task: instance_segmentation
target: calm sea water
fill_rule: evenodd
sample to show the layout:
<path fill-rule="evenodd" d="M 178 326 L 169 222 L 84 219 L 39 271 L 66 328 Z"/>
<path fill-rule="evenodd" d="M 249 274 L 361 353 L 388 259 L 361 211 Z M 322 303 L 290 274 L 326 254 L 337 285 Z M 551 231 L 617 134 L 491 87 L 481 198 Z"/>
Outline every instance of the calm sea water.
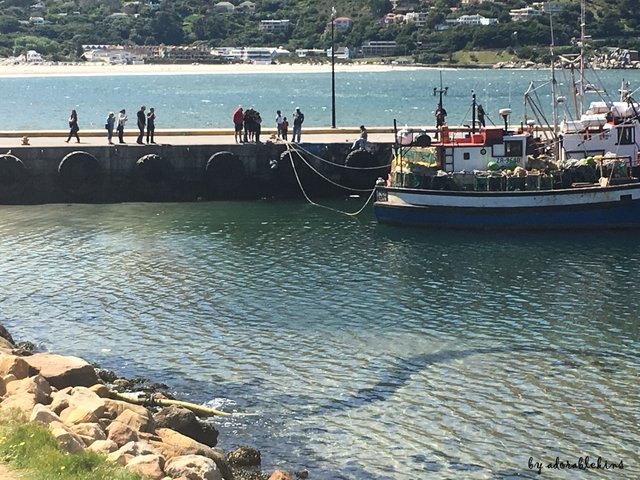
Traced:
<path fill-rule="evenodd" d="M 640 407 L 639 252 L 637 232 L 573 234 L 491 234 L 408 230 L 377 225 L 369 208 L 356 220 L 300 202 L 5 206 L 0 209 L 0 319 L 18 339 L 31 340 L 52 351 L 81 356 L 129 376 L 142 375 L 170 384 L 178 397 L 256 416 L 213 420 L 221 431 L 221 446 L 226 449 L 248 442 L 262 450 L 264 468 L 310 469 L 311 478 L 365 480 L 559 478 L 577 478 L 583 472 L 542 469 L 542 478 L 528 468 L 529 457 L 546 464 L 588 455 L 624 465 L 624 471 L 592 471 L 592 478 L 640 478 Z M 334 201 L 333 207 L 355 211 L 361 200 Z"/>
<path fill-rule="evenodd" d="M 230 115 L 238 104 L 253 106 L 262 113 L 266 125 L 270 126 L 278 108 L 289 117 L 297 105 L 305 114 L 305 126 L 331 126 L 331 78 L 329 68 L 326 73 L 291 74 L 285 73 L 243 74 L 143 75 L 0 78 L 4 116 L 0 116 L 0 129 L 68 129 L 67 120 L 71 108 L 78 110 L 80 127 L 84 129 L 102 129 L 108 112 L 126 108 L 132 119 L 141 104 L 156 108 L 158 128 L 186 128 L 231 127 Z M 432 96 L 434 87 L 440 87 L 440 72 L 433 70 L 398 70 L 374 73 L 336 72 L 336 122 L 338 126 L 391 126 L 395 118 L 400 125 L 433 126 L 437 97 Z M 490 123 L 503 124 L 498 109 L 512 107 L 512 121 L 518 123 L 524 119 L 523 95 L 532 80 L 537 84 L 547 81 L 550 75 L 546 70 L 444 70 L 442 74 L 442 86 L 450 87 L 444 101 L 449 123 L 458 124 L 471 123 L 471 91 L 475 90 L 479 102 L 483 104 Z M 590 74 L 586 82 L 604 86 L 612 99 L 617 99 L 623 77 L 630 80 L 634 89 L 640 86 L 640 71 L 601 71 Z M 537 93 L 541 106 L 550 111 L 551 99 L 549 88 L 543 88 Z M 563 92 L 572 83 L 570 78 L 559 73 L 558 80 Z M 589 100 L 600 100 L 596 94 L 591 94 Z"/>

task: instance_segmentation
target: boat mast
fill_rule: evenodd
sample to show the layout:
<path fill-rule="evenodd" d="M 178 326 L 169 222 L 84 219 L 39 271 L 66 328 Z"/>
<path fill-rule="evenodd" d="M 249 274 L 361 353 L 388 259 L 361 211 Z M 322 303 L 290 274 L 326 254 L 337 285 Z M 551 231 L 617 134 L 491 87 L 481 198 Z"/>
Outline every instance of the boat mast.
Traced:
<path fill-rule="evenodd" d="M 550 14 L 551 43 L 550 45 L 551 65 L 551 76 L 552 98 L 552 135 L 555 140 L 557 134 L 558 120 L 558 114 L 557 103 L 558 99 L 557 90 L 557 81 L 555 75 L 555 60 L 554 49 L 555 43 L 553 25 L 553 17 L 551 12 Z"/>
<path fill-rule="evenodd" d="M 579 91 L 580 99 L 579 110 L 577 113 L 579 119 L 584 112 L 585 83 L 584 73 L 585 65 L 585 21 L 585 11 L 586 9 L 584 0 L 581 0 L 581 18 L 580 27 L 581 31 L 580 48 L 580 93 Z"/>

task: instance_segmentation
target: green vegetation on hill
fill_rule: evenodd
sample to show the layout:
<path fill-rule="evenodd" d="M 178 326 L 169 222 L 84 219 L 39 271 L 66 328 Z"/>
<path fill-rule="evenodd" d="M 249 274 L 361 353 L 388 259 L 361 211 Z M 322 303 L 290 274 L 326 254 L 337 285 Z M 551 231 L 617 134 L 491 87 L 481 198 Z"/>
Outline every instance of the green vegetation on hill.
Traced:
<path fill-rule="evenodd" d="M 462 5 L 460 0 L 408 0 L 399 3 L 413 5 L 412 11 L 428 13 L 424 28 L 414 24 L 396 23 L 385 26 L 382 17 L 393 10 L 390 0 L 254 0 L 255 12 L 220 13 L 215 8 L 216 0 L 170 0 L 142 1 L 100 0 L 4 0 L 0 14 L 0 56 L 18 55 L 32 49 L 53 60 L 77 60 L 82 52 L 82 44 L 175 45 L 206 44 L 211 47 L 228 46 L 282 46 L 292 50 L 299 48 L 329 48 L 331 39 L 327 28 L 333 5 L 338 15 L 353 18 L 353 26 L 349 31 L 336 31 L 336 46 L 360 47 L 367 40 L 396 40 L 399 54 L 413 56 L 416 60 L 431 63 L 443 60 L 453 60 L 453 52 L 481 50 L 521 50 L 517 57 L 538 61 L 544 60 L 550 40 L 549 16 L 545 15 L 522 22 L 511 22 L 509 9 L 523 7 L 531 3 L 521 0 L 513 0 L 475 5 Z M 587 29 L 595 44 L 640 50 L 640 11 L 637 7 L 637 0 L 588 0 L 587 5 Z M 565 9 L 553 17 L 556 46 L 571 46 L 580 35 L 580 2 L 576 0 L 557 0 Z M 487 26 L 460 25 L 441 31 L 435 28 L 447 19 L 473 14 L 499 19 L 500 23 Z M 289 32 L 271 33 L 259 31 L 260 19 L 290 19 Z M 34 17 L 42 17 L 45 23 L 37 26 Z M 232 0 L 233 5 L 239 6 L 243 0 Z"/>

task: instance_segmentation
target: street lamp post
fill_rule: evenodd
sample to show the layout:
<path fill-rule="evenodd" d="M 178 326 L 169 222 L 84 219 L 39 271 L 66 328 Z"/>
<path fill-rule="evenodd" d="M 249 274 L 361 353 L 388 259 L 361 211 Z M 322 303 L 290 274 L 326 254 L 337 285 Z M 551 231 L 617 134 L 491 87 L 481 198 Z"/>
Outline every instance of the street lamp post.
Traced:
<path fill-rule="evenodd" d="M 332 101 L 332 128 L 336 128 L 335 96 L 335 56 L 334 33 L 336 13 L 335 7 L 332 7 L 331 16 L 331 72 L 332 84 L 331 89 Z"/>

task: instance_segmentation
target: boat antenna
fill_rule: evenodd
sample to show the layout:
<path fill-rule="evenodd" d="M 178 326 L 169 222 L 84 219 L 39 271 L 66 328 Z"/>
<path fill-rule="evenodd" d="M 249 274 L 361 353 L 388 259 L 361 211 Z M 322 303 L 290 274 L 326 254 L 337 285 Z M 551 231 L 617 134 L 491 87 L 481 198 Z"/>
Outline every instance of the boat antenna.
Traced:
<path fill-rule="evenodd" d="M 439 88 L 435 87 L 433 89 L 433 96 L 439 95 L 438 108 L 441 109 L 443 108 L 442 99 L 443 95 L 446 95 L 449 87 L 443 87 L 442 75 L 442 71 L 439 72 L 440 80 L 440 86 Z"/>
<path fill-rule="evenodd" d="M 585 14 L 586 8 L 584 0 L 582 0 L 581 3 L 580 26 L 580 32 L 581 36 L 580 43 L 580 65 L 579 63 L 580 71 L 580 99 L 579 110 L 577 114 L 579 118 L 584 112 L 585 84 L 584 74 L 585 64 L 585 29 L 586 23 Z"/>
<path fill-rule="evenodd" d="M 551 40 L 550 48 L 551 66 L 551 76 L 552 98 L 552 135 L 555 140 L 557 134 L 558 120 L 558 108 L 557 104 L 558 100 L 557 89 L 557 80 L 555 76 L 555 57 L 554 50 L 555 42 L 553 24 L 553 16 L 551 12 L 549 16 L 550 20 Z"/>

